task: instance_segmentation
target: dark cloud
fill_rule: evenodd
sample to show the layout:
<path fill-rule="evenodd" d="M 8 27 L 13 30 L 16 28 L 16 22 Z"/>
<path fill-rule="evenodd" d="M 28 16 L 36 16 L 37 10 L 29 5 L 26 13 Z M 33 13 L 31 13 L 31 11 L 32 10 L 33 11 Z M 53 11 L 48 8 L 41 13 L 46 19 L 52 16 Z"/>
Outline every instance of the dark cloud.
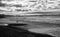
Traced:
<path fill-rule="evenodd" d="M 0 7 L 5 7 L 7 5 L 5 4 L 0 2 Z"/>

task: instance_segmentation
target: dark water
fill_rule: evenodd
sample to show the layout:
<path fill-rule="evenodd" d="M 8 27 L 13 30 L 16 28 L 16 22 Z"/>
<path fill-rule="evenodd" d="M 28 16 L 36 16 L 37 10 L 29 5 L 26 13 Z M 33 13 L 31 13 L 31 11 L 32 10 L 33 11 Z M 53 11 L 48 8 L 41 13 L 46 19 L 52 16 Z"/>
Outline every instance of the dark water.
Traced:
<path fill-rule="evenodd" d="M 8 26 L 24 26 L 28 24 L 20 23 L 10 23 L 12 24 L 8 24 Z"/>
<path fill-rule="evenodd" d="M 0 26 L 0 37 L 55 37 L 47 34 L 36 33 L 30 32 L 26 30 L 19 28 L 20 29 L 12 27 L 8 27 Z"/>
<path fill-rule="evenodd" d="M 3 18 L 5 18 L 5 15 L 4 14 L 0 14 L 0 19 Z"/>

